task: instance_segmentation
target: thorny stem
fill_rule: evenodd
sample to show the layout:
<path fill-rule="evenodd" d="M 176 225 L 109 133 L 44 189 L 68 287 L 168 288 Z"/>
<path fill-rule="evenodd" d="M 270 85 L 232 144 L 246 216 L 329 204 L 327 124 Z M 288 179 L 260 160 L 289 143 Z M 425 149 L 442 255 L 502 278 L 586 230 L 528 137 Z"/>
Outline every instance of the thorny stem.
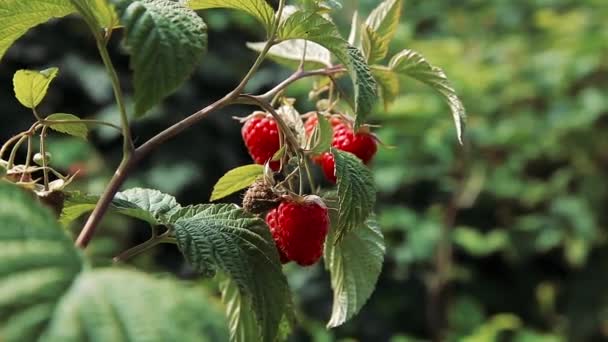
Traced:
<path fill-rule="evenodd" d="M 46 150 L 46 137 L 48 126 L 43 126 L 40 136 L 40 153 L 42 156 L 43 177 L 44 185 L 44 190 L 47 191 L 49 190 L 49 178 L 47 165 Z"/>

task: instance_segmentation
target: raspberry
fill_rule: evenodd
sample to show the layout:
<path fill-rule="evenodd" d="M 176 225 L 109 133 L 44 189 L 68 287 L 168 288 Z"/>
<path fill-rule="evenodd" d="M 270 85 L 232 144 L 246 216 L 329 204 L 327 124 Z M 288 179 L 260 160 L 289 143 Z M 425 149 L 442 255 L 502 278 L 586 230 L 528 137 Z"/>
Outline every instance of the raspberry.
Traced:
<path fill-rule="evenodd" d="M 324 242 L 329 228 L 329 218 L 327 208 L 318 196 L 307 196 L 300 200 L 287 200 L 282 202 L 276 210 L 276 215 L 270 218 L 275 219 L 278 224 L 274 234 L 276 243 L 283 251 L 288 259 L 292 260 L 302 266 L 308 266 L 317 262 L 322 255 Z"/>
<path fill-rule="evenodd" d="M 248 211 L 255 214 L 262 214 L 278 206 L 280 201 L 279 197 L 274 193 L 271 187 L 263 178 L 253 183 L 246 192 L 243 201 L 243 208 Z"/>
<path fill-rule="evenodd" d="M 257 164 L 264 164 L 269 161 L 280 148 L 280 144 L 278 127 L 276 122 L 271 115 L 262 112 L 258 112 L 246 122 L 242 128 L 242 136 L 250 155 Z M 279 170 L 280 164 L 277 160 L 270 162 L 270 168 L 275 171 Z"/>
<path fill-rule="evenodd" d="M 356 134 L 348 123 L 332 116 L 331 122 L 333 129 L 333 137 L 332 146 L 340 150 L 352 153 L 360 159 L 365 165 L 370 162 L 377 151 L 377 144 L 376 140 L 366 127 L 361 128 Z M 313 157 L 313 161 L 321 165 L 325 175 L 328 180 L 334 183 L 336 182 L 334 159 L 331 153 L 327 152 L 319 156 Z M 305 124 L 307 134 L 311 134 L 318 121 L 316 117 L 310 117 Z"/>
<path fill-rule="evenodd" d="M 278 213 L 277 208 L 270 210 L 266 216 L 266 222 L 269 227 L 279 254 L 281 263 L 285 264 L 290 261 L 284 252 L 280 240 L 278 232 L 279 228 L 278 221 Z"/>

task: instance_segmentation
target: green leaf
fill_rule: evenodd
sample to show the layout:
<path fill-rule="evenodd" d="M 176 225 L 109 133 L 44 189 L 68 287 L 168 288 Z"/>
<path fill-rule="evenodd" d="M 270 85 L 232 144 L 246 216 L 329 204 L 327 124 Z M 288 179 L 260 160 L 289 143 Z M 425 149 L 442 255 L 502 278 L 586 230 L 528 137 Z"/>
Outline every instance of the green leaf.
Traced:
<path fill-rule="evenodd" d="M 0 323 L 0 335 L 3 341 L 26 341 L 37 340 L 39 335 L 46 325 L 59 299 L 70 287 L 73 280 L 83 267 L 83 261 L 80 253 L 73 247 L 73 243 L 61 227 L 56 224 L 51 212 L 37 204 L 33 197 L 22 189 L 0 181 L 0 245 Z"/>
<path fill-rule="evenodd" d="M 58 75 L 58 68 L 54 67 L 40 71 L 28 70 L 18 70 L 14 75 L 13 80 L 14 90 L 16 97 L 23 106 L 30 108 L 35 108 L 44 99 L 51 81 Z"/>
<path fill-rule="evenodd" d="M 306 55 L 304 65 L 305 70 L 317 69 L 331 66 L 331 54 L 328 49 L 314 42 L 308 41 L 301 39 L 295 39 L 282 42 L 272 46 L 268 52 L 268 57 L 275 62 L 293 69 L 299 68 L 304 52 L 304 48 L 306 44 Z M 266 42 L 258 42 L 256 43 L 247 43 L 248 47 L 255 51 L 261 52 L 266 44 Z"/>
<path fill-rule="evenodd" d="M 377 62 L 385 58 L 388 52 L 389 45 L 397 30 L 402 8 L 402 0 L 385 0 L 372 11 L 366 20 L 362 34 L 363 42 L 367 42 L 368 46 L 366 50 L 368 51 L 368 62 L 373 63 Z"/>
<path fill-rule="evenodd" d="M 275 14 L 273 8 L 264 0 L 189 0 L 185 3 L 191 8 L 195 10 L 218 8 L 226 8 L 244 11 L 245 12 L 257 18 L 264 26 L 268 33 L 271 29 Z"/>
<path fill-rule="evenodd" d="M 288 299 L 289 292 L 287 283 L 282 271 L 277 250 L 269 230 L 264 221 L 244 211 L 235 205 L 223 204 L 219 205 L 202 205 L 183 208 L 172 216 L 173 230 L 180 249 L 190 263 L 200 272 L 209 275 L 220 269 L 229 275 L 251 300 L 263 341 L 273 341 L 277 334 L 279 323 L 284 314 Z"/>
<path fill-rule="evenodd" d="M 461 144 L 463 143 L 463 133 L 465 125 L 466 116 L 464 106 L 455 91 L 447 77 L 442 69 L 432 66 L 420 53 L 410 50 L 403 50 L 392 58 L 389 64 L 390 68 L 399 74 L 411 77 L 428 85 L 440 93 L 444 98 L 450 107 L 456 127 L 458 139 Z"/>
<path fill-rule="evenodd" d="M 85 123 L 59 123 L 55 124 L 49 125 L 50 128 L 56 131 L 78 137 L 86 140 L 88 133 L 88 129 Z M 70 114 L 61 113 L 58 113 L 47 116 L 45 120 L 56 121 L 80 121 L 80 118 L 74 115 Z"/>
<path fill-rule="evenodd" d="M 113 5 L 107 0 L 70 0 L 73 5 L 84 18 L 92 29 L 100 28 L 104 28 L 111 30 L 119 25 L 119 19 Z"/>
<path fill-rule="evenodd" d="M 281 26 L 278 35 L 278 40 L 283 41 L 294 39 L 305 39 L 319 44 L 330 50 L 340 62 L 344 63 L 348 70 L 354 86 L 355 111 L 357 116 L 357 125 L 360 124 L 372 109 L 374 104 L 377 99 L 377 85 L 365 60 L 359 49 L 348 44 L 341 36 L 334 23 L 326 19 L 322 16 L 313 12 L 297 11 L 286 19 Z"/>
<path fill-rule="evenodd" d="M 332 314 L 327 326 L 329 328 L 340 326 L 359 312 L 374 291 L 379 276 L 381 272 L 386 248 L 383 236 L 375 220 L 371 218 L 338 241 L 339 230 L 334 226 L 329 232 L 324 252 L 326 269 L 330 272 L 332 288 L 334 296 Z"/>
<path fill-rule="evenodd" d="M 215 185 L 212 193 L 210 201 L 214 201 L 225 197 L 250 186 L 258 178 L 264 173 L 264 165 L 255 164 L 238 167 L 229 171 L 223 176 L 218 181 Z"/>
<path fill-rule="evenodd" d="M 331 147 L 333 136 L 333 130 L 330 123 L 324 116 L 317 112 L 318 125 L 316 127 L 311 139 L 311 143 L 312 147 L 309 151 L 314 155 L 318 155 L 328 151 Z"/>
<path fill-rule="evenodd" d="M 235 281 L 227 277 L 220 281 L 220 289 L 222 296 L 222 301 L 225 306 L 230 334 L 230 341 L 235 342 L 245 342 L 258 340 L 261 335 L 252 306 L 251 299 L 239 289 Z"/>
<path fill-rule="evenodd" d="M 380 92 L 381 97 L 383 101 L 385 109 L 396 99 L 399 94 L 400 88 L 399 79 L 398 74 L 389 68 L 384 66 L 373 65 L 369 68 L 371 68 L 372 73 L 378 84 Z"/>
<path fill-rule="evenodd" d="M 173 196 L 161 192 L 153 189 L 134 188 L 121 192 L 117 193 L 112 203 L 112 208 L 119 213 L 125 215 L 140 219 L 151 224 L 161 224 L 167 222 L 170 216 L 181 208 Z"/>
<path fill-rule="evenodd" d="M 74 8 L 69 0 L 56 0 L 34 1 L 30 0 L 26 1 L 22 0 L 2 0 L 2 4 L 0 7 L 0 60 L 8 49 L 14 42 L 31 28 L 54 18 L 62 17 L 74 12 Z"/>
<path fill-rule="evenodd" d="M 167 223 L 170 216 L 182 207 L 176 201 L 174 197 L 152 189 L 133 188 L 117 194 L 111 203 L 110 210 L 117 213 L 139 219 L 147 222 L 153 225 L 161 225 Z M 99 200 L 99 196 L 82 194 L 78 192 L 67 192 L 63 209 L 59 221 L 62 225 L 66 226 L 84 214 L 93 210 Z"/>
<path fill-rule="evenodd" d="M 339 201 L 339 215 L 337 227 L 337 238 L 341 238 L 344 234 L 357 228 L 364 223 L 372 212 L 376 201 L 376 191 L 373 176 L 370 170 L 355 156 L 351 153 L 332 148 L 331 152 L 334 157 Z"/>
<path fill-rule="evenodd" d="M 120 21 L 126 28 L 125 42 L 131 57 L 131 65 L 134 70 L 135 104 L 135 116 L 142 116 L 147 111 L 177 89 L 190 75 L 195 69 L 207 48 L 207 28 L 202 19 L 193 11 L 176 2 L 168 0 L 115 0 L 115 7 L 120 16 Z"/>
<path fill-rule="evenodd" d="M 112 268 L 86 272 L 79 277 L 69 292 L 61 301 L 45 336 L 45 342 L 83 341 L 223 341 L 228 339 L 226 324 L 221 314 L 207 298 L 204 292 L 183 286 L 173 281 L 158 278 L 134 271 Z"/>

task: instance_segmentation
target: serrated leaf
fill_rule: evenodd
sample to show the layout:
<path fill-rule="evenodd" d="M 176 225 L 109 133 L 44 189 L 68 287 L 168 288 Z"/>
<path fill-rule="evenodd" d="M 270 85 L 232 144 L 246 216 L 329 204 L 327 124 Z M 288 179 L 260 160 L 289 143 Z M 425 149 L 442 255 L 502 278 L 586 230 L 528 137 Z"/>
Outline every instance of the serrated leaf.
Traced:
<path fill-rule="evenodd" d="M 143 220 L 152 224 L 161 224 L 168 221 L 170 216 L 181 208 L 173 196 L 161 192 L 153 189 L 133 188 L 116 194 L 111 206 L 121 214 L 129 216 Z"/>
<path fill-rule="evenodd" d="M 373 75 L 377 82 L 380 91 L 380 95 L 383 101 L 385 109 L 386 110 L 391 103 L 396 99 L 399 94 L 400 88 L 399 79 L 398 74 L 389 68 L 384 66 L 372 65 L 370 67 Z"/>
<path fill-rule="evenodd" d="M 366 221 L 373 210 L 376 200 L 376 191 L 373 176 L 370 170 L 355 156 L 351 153 L 332 148 L 331 152 L 334 157 L 336 178 L 337 182 L 339 205 L 339 214 L 337 226 L 337 237 L 339 238 L 348 232 L 354 230 Z"/>
<path fill-rule="evenodd" d="M 333 130 L 331 125 L 325 117 L 319 113 L 317 113 L 318 124 L 316 127 L 311 139 L 311 147 L 310 152 L 314 155 L 318 155 L 328 151 L 331 146 L 333 138 Z"/>
<path fill-rule="evenodd" d="M 200 61 L 207 47 L 207 29 L 205 23 L 195 12 L 179 3 L 168 0 L 114 0 L 115 7 L 126 30 L 125 42 L 131 57 L 131 66 L 134 70 L 135 104 L 135 116 L 142 116 L 147 111 L 177 89 L 193 72 Z"/>
<path fill-rule="evenodd" d="M 463 133 L 465 125 L 466 117 L 465 109 L 455 90 L 442 69 L 432 66 L 420 53 L 410 50 L 403 50 L 392 58 L 389 64 L 390 68 L 399 74 L 411 77 L 428 85 L 440 93 L 444 98 L 450 107 L 456 127 L 458 140 L 462 145 L 463 141 Z"/>
<path fill-rule="evenodd" d="M 272 342 L 277 334 L 279 323 L 284 314 L 289 292 L 287 283 L 282 271 L 277 250 L 269 230 L 264 221 L 244 211 L 235 205 L 223 204 L 219 205 L 202 205 L 183 208 L 171 217 L 173 229 L 180 249 L 186 258 L 197 270 L 206 274 L 212 274 L 218 269 L 222 270 L 234 280 L 240 289 L 251 299 L 258 324 L 262 335 L 260 340 Z"/>
<path fill-rule="evenodd" d="M 181 208 L 173 196 L 165 194 L 157 190 L 137 188 L 133 188 L 117 194 L 111 203 L 110 210 L 117 213 L 139 219 L 147 222 L 153 225 L 159 225 L 166 224 L 170 216 Z M 63 208 L 59 221 L 62 225 L 66 226 L 84 214 L 93 210 L 99 200 L 99 196 L 82 194 L 77 192 L 67 192 Z"/>
<path fill-rule="evenodd" d="M 69 0 L 77 10 L 84 18 L 87 23 L 94 29 L 99 28 L 104 28 L 111 30 L 119 25 L 119 21 L 118 16 L 112 4 L 107 0 Z"/>
<path fill-rule="evenodd" d="M 14 74 L 13 81 L 15 96 L 22 105 L 29 108 L 35 108 L 44 98 L 51 82 L 57 75 L 59 69 L 54 67 L 40 71 L 28 70 L 19 70 Z"/>
<path fill-rule="evenodd" d="M 264 0 L 188 0 L 186 2 L 189 7 L 195 10 L 199 10 L 217 8 L 226 8 L 244 11 L 245 12 L 257 18 L 264 26 L 268 33 L 271 29 L 275 14 L 273 8 Z"/>
<path fill-rule="evenodd" d="M 50 125 L 49 124 L 49 128 L 59 132 L 67 134 L 87 140 L 88 130 L 86 124 L 82 123 L 59 123 Z M 47 116 L 45 119 L 51 121 L 80 121 L 80 118 L 74 115 L 70 114 L 61 113 L 58 113 Z"/>
<path fill-rule="evenodd" d="M 281 26 L 278 35 L 278 40 L 283 41 L 293 39 L 305 39 L 319 44 L 330 50 L 347 68 L 354 86 L 355 112 L 357 116 L 357 125 L 361 123 L 372 109 L 374 104 L 377 99 L 377 85 L 365 60 L 359 49 L 350 45 L 340 35 L 335 24 L 318 14 L 313 12 L 297 11 L 287 18 Z"/>
<path fill-rule="evenodd" d="M 226 316 L 230 333 L 230 341 L 235 342 L 245 342 L 258 340 L 261 335 L 252 306 L 251 299 L 239 289 L 235 281 L 225 276 L 220 282 L 220 289 L 222 296 L 222 301 L 225 306 Z"/>
<path fill-rule="evenodd" d="M 47 21 L 53 18 L 57 18 L 65 16 L 71 13 L 75 10 L 69 0 L 50 0 L 40 1 L 8 0 L 2 0 L 2 4 L 0 7 L 0 60 L 8 49 L 14 42 L 31 28 Z"/>
<path fill-rule="evenodd" d="M 326 67 L 331 65 L 331 54 L 328 49 L 314 42 L 308 41 L 301 39 L 295 39 L 286 41 L 273 45 L 268 52 L 268 58 L 282 65 L 295 69 L 300 65 L 304 51 L 305 43 L 306 45 L 306 55 L 304 65 L 304 69 L 308 70 Z M 258 42 L 256 43 L 247 43 L 248 47 L 255 51 L 261 52 L 266 44 L 266 42 Z"/>
<path fill-rule="evenodd" d="M 364 25 L 366 27 L 362 31 L 362 36 L 366 37 L 363 41 L 367 39 L 368 49 L 368 62 L 373 63 L 377 62 L 385 58 L 388 52 L 389 45 L 397 30 L 402 8 L 402 0 L 386 0 L 379 4 L 369 15 Z"/>
<path fill-rule="evenodd" d="M 83 261 L 79 252 L 74 248 L 71 240 L 55 222 L 51 212 L 37 204 L 33 197 L 22 189 L 8 183 L 0 182 L 0 245 L 0 323 L 0 335 L 3 341 L 14 341 L 37 340 L 40 333 L 46 325 L 59 299 L 70 287 L 73 280 L 83 267 Z"/>
<path fill-rule="evenodd" d="M 159 279 L 139 272 L 114 268 L 97 270 L 83 273 L 77 280 L 66 296 L 62 298 L 48 330 L 43 340 L 47 342 L 82 341 L 88 340 L 100 341 L 225 341 L 229 336 L 221 313 L 207 300 L 204 292 L 182 286 L 167 279 Z"/>
<path fill-rule="evenodd" d="M 214 201 L 225 197 L 243 189 L 248 187 L 256 181 L 256 179 L 263 175 L 264 171 L 264 165 L 252 164 L 235 168 L 229 171 L 223 176 L 218 181 L 215 185 L 211 196 L 210 201 Z"/>
<path fill-rule="evenodd" d="M 337 240 L 339 232 L 336 226 L 331 227 L 325 244 L 324 257 L 326 269 L 330 272 L 333 295 L 332 315 L 327 325 L 328 328 L 333 328 L 341 325 L 359 312 L 374 291 L 379 276 L 382 269 L 385 251 L 385 245 L 383 236 L 375 220 L 370 217 L 366 222 L 347 234 L 342 239 Z"/>

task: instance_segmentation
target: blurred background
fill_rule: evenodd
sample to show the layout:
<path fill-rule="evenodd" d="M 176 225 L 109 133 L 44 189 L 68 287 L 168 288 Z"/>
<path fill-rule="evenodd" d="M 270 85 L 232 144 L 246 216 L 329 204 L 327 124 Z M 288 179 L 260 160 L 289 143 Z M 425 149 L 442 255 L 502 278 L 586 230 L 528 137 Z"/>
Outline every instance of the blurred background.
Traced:
<path fill-rule="evenodd" d="M 305 269 L 289 266 L 286 270 L 295 293 L 301 320 L 293 341 L 412 341 L 438 339 L 474 341 L 596 341 L 608 339 L 608 249 L 606 235 L 608 190 L 608 4 L 605 0 L 483 0 L 441 1 L 407 0 L 403 10 L 402 21 L 391 52 L 409 48 L 421 52 L 432 63 L 444 69 L 468 109 L 467 145 L 459 147 L 448 108 L 434 92 L 412 81 L 404 80 L 402 96 L 387 110 L 379 106 L 370 119 L 381 127 L 376 131 L 385 144 L 395 148 L 381 148 L 372 165 L 380 195 L 376 211 L 388 245 L 385 265 L 375 293 L 357 318 L 337 329 L 326 331 L 332 298 L 329 279 L 321 264 Z M 39 111 L 44 114 L 62 112 L 119 122 L 109 82 L 85 25 L 76 18 L 68 18 L 37 27 L 17 42 L 0 63 L 0 137 L 2 141 L 29 127 L 34 118 L 13 98 L 12 75 L 17 69 L 58 66 L 60 71 Z M 165 145 L 144 161 L 125 187 L 153 187 L 175 195 L 182 204 L 207 202 L 213 184 L 227 170 L 250 162 L 240 137 L 240 126 L 231 116 L 246 116 L 251 108 L 231 107 L 215 114 Z M 217 10 L 201 13 L 209 27 L 209 52 L 191 80 L 152 113 L 132 126 L 137 144 L 233 89 L 256 56 L 244 46 L 246 42 L 262 40 L 264 34 L 253 18 L 235 12 Z M 80 170 L 80 177 L 71 188 L 99 194 L 120 159 L 121 139 L 113 130 L 97 129 L 88 142 L 57 136 L 50 143 L 54 166 L 66 171 Z M 101 264 L 108 264 L 112 255 L 147 238 L 147 226 L 111 214 L 104 221 L 102 232 L 88 251 Z M 196 278 L 173 246 L 162 246 L 131 261 L 138 267 L 157 272 L 171 272 L 185 278 Z M 289 71 L 268 61 L 250 83 L 247 92 L 262 92 L 289 75 Z M 333 15 L 347 36 L 351 14 L 357 7 L 364 16 L 378 3 L 371 0 L 343 0 L 344 8 Z M 110 47 L 128 94 L 131 90 L 128 61 L 116 33 Z M 301 113 L 314 108 L 307 100 L 310 83 L 301 80 L 288 94 L 297 98 Z M 228 199 L 238 203 L 239 195 Z"/>

